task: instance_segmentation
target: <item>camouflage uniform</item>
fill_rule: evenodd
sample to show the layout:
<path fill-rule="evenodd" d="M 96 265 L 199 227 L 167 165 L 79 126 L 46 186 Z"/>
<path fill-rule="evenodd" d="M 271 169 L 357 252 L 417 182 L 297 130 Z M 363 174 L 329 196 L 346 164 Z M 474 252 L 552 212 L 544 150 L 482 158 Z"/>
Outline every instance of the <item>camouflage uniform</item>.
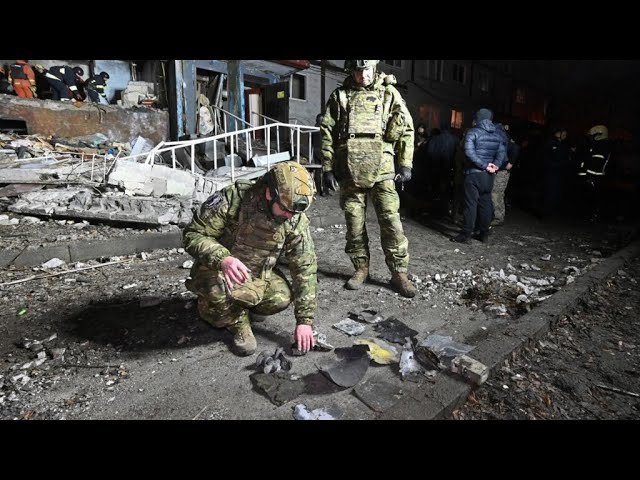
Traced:
<path fill-rule="evenodd" d="M 183 243 L 185 248 L 196 260 L 191 270 L 191 278 L 184 285 L 198 296 L 198 309 L 201 317 L 215 327 L 221 328 L 249 322 L 247 308 L 232 298 L 223 277 L 221 263 L 225 257 L 232 255 L 240 260 L 251 270 L 252 278 L 248 283 L 259 277 L 267 285 L 259 302 L 250 311 L 260 315 L 270 315 L 284 310 L 294 299 L 296 324 L 312 325 L 317 305 L 317 263 L 314 246 L 309 230 L 309 220 L 305 213 L 296 214 L 289 220 L 278 222 L 271 212 L 271 206 L 265 197 L 266 184 L 262 179 L 257 182 L 239 181 L 212 195 L 202 206 L 199 214 L 194 215 L 192 223 L 185 228 Z M 292 286 L 275 266 L 280 253 L 285 253 L 292 276 Z"/>
<path fill-rule="evenodd" d="M 382 246 L 385 256 L 386 263 L 391 272 L 407 272 L 409 259 L 407 239 L 404 234 L 399 212 L 399 199 L 394 182 L 395 171 L 394 157 L 398 167 L 412 168 L 414 144 L 414 130 L 412 118 L 401 95 L 393 85 L 396 81 L 392 75 L 377 72 L 373 81 L 368 87 L 359 87 L 352 77 L 347 77 L 343 85 L 335 90 L 328 100 L 326 113 L 321 124 L 323 172 L 333 172 L 340 184 L 340 202 L 346 218 L 347 230 L 345 250 L 356 269 L 369 266 L 370 256 L 366 226 L 367 195 L 370 194 L 380 225 Z"/>

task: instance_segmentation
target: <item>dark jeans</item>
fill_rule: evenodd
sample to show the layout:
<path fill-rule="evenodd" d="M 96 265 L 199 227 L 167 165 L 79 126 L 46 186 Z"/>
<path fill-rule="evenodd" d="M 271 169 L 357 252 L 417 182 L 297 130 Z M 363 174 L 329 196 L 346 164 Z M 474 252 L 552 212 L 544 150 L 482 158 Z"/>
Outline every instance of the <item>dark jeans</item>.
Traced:
<path fill-rule="evenodd" d="M 464 221 L 462 233 L 467 236 L 471 236 L 476 225 L 481 234 L 487 234 L 492 219 L 493 209 L 491 194 L 495 176 L 486 172 L 478 172 L 465 175 L 464 184 Z"/>

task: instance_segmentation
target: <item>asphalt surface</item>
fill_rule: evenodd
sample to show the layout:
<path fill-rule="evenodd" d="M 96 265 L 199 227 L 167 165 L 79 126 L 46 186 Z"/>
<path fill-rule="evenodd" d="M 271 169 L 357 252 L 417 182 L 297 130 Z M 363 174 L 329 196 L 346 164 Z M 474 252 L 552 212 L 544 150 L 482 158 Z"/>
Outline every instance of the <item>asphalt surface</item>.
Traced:
<path fill-rule="evenodd" d="M 361 382 L 354 387 L 341 387 L 331 382 L 318 370 L 337 358 L 335 353 L 312 352 L 302 358 L 289 356 L 293 323 L 291 309 L 253 326 L 261 352 L 283 347 L 293 364 L 291 390 L 270 401 L 262 388 L 275 388 L 273 379 L 256 376 L 255 357 L 239 358 L 229 351 L 230 337 L 197 319 L 193 295 L 182 286 L 188 271 L 181 266 L 190 257 L 179 251 L 179 233 L 172 231 L 118 237 L 114 240 L 43 243 L 3 257 L 0 284 L 35 274 L 30 268 L 55 256 L 69 263 L 130 255 L 126 263 L 83 271 L 82 280 L 67 282 L 61 279 L 70 275 L 1 287 L 0 315 L 3 338 L 0 342 L 5 410 L 2 418 L 154 419 L 292 419 L 296 405 L 303 404 L 310 410 L 322 409 L 338 419 L 444 419 L 465 401 L 474 384 L 448 371 L 403 381 L 396 365 L 377 365 L 371 362 Z M 417 297 L 407 300 L 390 291 L 373 211 L 369 217 L 372 258 L 372 281 L 358 292 L 343 290 L 352 269 L 343 251 L 345 229 L 336 196 L 319 198 L 310 211 L 319 263 L 319 308 L 316 325 L 335 347 L 349 348 L 355 338 L 374 338 L 379 334 L 368 324 L 360 337 L 350 337 L 331 327 L 350 313 L 372 308 L 386 318 L 392 315 L 416 331 L 418 340 L 433 334 L 450 336 L 475 348 L 468 354 L 491 369 L 498 368 L 505 358 L 543 335 L 597 285 L 640 253 L 635 225 L 584 225 L 563 221 L 544 223 L 519 211 L 509 212 L 505 226 L 493 230 L 489 243 L 456 244 L 449 241 L 456 227 L 426 218 L 404 220 L 411 253 L 410 273 L 419 280 Z M 16 376 L 16 366 L 31 359 L 26 350 L 15 347 L 26 338 L 42 339 L 56 331 L 58 346 L 68 348 L 64 365 L 49 357 L 42 366 L 19 369 L 35 380 L 9 380 Z M 555 278 L 525 309 L 514 300 L 518 292 L 504 278 L 512 272 L 519 277 Z M 568 281 L 567 265 L 576 265 L 581 273 Z M 50 377 L 55 379 L 30 391 L 29 385 Z M 30 305 L 29 314 L 16 314 L 17 306 Z M 142 306 L 151 294 L 159 303 Z M 492 286 L 492 292 L 478 290 L 478 285 Z M 98 374 L 90 364 L 107 366 Z M 532 270 L 521 265 L 540 265 Z"/>

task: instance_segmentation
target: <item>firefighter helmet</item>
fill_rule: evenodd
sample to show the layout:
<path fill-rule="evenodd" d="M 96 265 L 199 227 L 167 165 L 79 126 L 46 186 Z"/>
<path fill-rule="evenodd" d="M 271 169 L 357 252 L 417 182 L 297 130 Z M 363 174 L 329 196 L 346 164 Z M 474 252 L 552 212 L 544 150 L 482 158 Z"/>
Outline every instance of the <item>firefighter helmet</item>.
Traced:
<path fill-rule="evenodd" d="M 77 67 L 73 67 L 73 72 L 77 75 L 81 77 L 85 74 L 84 73 L 83 68 L 75 66 Z"/>
<path fill-rule="evenodd" d="M 287 161 L 276 164 L 266 175 L 267 184 L 271 192 L 272 198 L 284 209 L 292 213 L 300 213 L 306 211 L 311 205 L 313 201 L 315 192 L 315 184 L 311 176 L 304 166 L 294 161 Z"/>
<path fill-rule="evenodd" d="M 379 60 L 345 60 L 344 68 L 348 72 L 352 72 L 355 70 L 363 70 L 370 67 L 375 67 L 379 62 Z"/>
<path fill-rule="evenodd" d="M 588 132 L 588 134 L 592 139 L 596 141 L 605 140 L 608 138 L 608 129 L 606 126 L 602 125 L 596 125 L 591 128 Z"/>
<path fill-rule="evenodd" d="M 108 80 L 110 77 L 108 73 L 103 71 L 104 72 L 100 72 L 99 76 L 101 76 L 104 80 Z"/>

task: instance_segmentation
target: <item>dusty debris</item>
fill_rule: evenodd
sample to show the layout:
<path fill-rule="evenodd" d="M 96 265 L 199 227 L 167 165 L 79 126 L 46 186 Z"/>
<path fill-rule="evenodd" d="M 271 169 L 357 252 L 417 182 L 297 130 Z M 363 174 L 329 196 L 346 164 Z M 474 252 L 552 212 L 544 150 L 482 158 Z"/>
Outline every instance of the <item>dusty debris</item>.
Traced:
<path fill-rule="evenodd" d="M 339 360 L 325 359 L 315 363 L 319 370 L 333 382 L 342 387 L 348 388 L 357 384 L 364 376 L 369 366 L 370 360 L 368 356 L 368 346 L 364 345 L 354 345 L 356 346 L 345 348 L 338 348 L 334 350 Z"/>
<path fill-rule="evenodd" d="M 405 324 L 393 316 L 389 318 L 375 325 L 375 329 L 378 333 L 378 337 L 384 340 L 402 345 L 404 345 L 406 337 L 415 337 L 419 332 L 410 328 Z"/>
<path fill-rule="evenodd" d="M 349 318 L 362 322 L 373 324 L 379 323 L 385 319 L 378 311 L 370 309 L 365 309 L 358 313 L 352 312 L 348 313 Z"/>
<path fill-rule="evenodd" d="M 0 284 L 0 287 L 3 286 L 21 283 L 33 280 L 52 277 L 66 274 L 84 270 L 88 270 L 121 263 L 127 262 L 132 259 L 127 259 L 125 260 L 116 261 L 112 262 L 108 262 L 96 265 L 58 272 L 53 274 L 41 275 L 37 275 L 33 276 L 23 279 L 15 281 L 7 282 Z"/>
<path fill-rule="evenodd" d="M 274 374 L 255 373 L 250 376 L 252 382 L 255 388 L 260 392 L 266 395 L 273 404 L 279 406 L 290 401 L 304 393 L 305 385 L 298 377 L 293 377 L 289 372 L 281 371 Z"/>
<path fill-rule="evenodd" d="M 368 355 L 371 360 L 378 364 L 383 365 L 398 363 L 399 361 L 396 348 L 380 339 L 356 339 L 353 345 L 367 345 L 369 348 Z"/>
<path fill-rule="evenodd" d="M 352 336 L 356 336 L 362 334 L 365 330 L 365 326 L 359 323 L 348 318 L 345 318 L 339 322 L 332 325 L 332 327 L 348 335 Z"/>
<path fill-rule="evenodd" d="M 437 365 L 441 368 L 449 369 L 454 358 L 468 353 L 476 347 L 459 342 L 455 341 L 451 336 L 431 335 L 416 345 L 415 349 L 418 359 L 425 358 L 429 360 L 429 363 L 433 363 L 433 358 L 437 359 Z"/>
<path fill-rule="evenodd" d="M 280 370 L 289 371 L 292 367 L 292 362 L 284 356 L 284 348 L 278 347 L 271 356 L 267 351 L 262 351 L 257 357 L 255 363 L 256 367 L 264 373 L 267 374 L 279 372 Z"/>
<path fill-rule="evenodd" d="M 468 379 L 477 385 L 481 385 L 488 379 L 489 373 L 489 368 L 482 363 L 466 355 L 461 355 L 453 358 L 451 362 L 451 371 L 460 375 Z"/>
<path fill-rule="evenodd" d="M 294 407 L 293 415 L 294 419 L 299 420 L 337 420 L 329 413 L 323 409 L 315 409 L 311 411 L 303 404 L 299 404 Z"/>
<path fill-rule="evenodd" d="M 392 407 L 402 396 L 402 388 L 381 379 L 379 375 L 369 379 L 357 385 L 354 390 L 355 395 L 372 410 L 380 413 L 385 411 Z"/>
<path fill-rule="evenodd" d="M 45 269 L 52 269 L 66 264 L 66 262 L 65 261 L 58 258 L 53 258 L 48 261 L 42 264 L 41 267 Z"/>

